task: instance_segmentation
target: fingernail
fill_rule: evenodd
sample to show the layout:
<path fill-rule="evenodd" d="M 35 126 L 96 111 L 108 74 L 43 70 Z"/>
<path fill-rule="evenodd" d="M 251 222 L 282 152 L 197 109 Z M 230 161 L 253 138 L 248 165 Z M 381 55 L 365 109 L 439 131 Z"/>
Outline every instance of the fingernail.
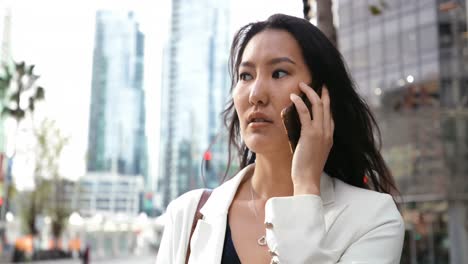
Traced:
<path fill-rule="evenodd" d="M 297 98 L 297 95 L 293 93 L 290 94 L 290 98 L 293 102 L 296 96 Z"/>
<path fill-rule="evenodd" d="M 304 82 L 300 82 L 299 85 L 305 87 L 307 86 Z"/>

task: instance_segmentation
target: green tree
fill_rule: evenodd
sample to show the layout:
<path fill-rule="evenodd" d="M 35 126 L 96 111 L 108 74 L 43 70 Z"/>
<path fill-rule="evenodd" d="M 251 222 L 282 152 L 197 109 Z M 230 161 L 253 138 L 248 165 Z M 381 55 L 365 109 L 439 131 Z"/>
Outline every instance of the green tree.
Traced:
<path fill-rule="evenodd" d="M 39 186 L 35 186 L 37 188 L 31 191 L 26 191 L 19 194 L 20 198 L 19 200 L 20 206 L 20 214 L 22 226 L 22 231 L 26 234 L 30 234 L 34 236 L 38 235 L 38 227 L 36 226 L 36 222 L 37 216 L 41 214 L 44 209 L 44 204 L 46 200 L 46 197 L 43 197 L 47 194 L 47 190 L 50 187 L 46 185 L 46 181 Z"/>
<path fill-rule="evenodd" d="M 380 15 L 384 12 L 382 11 L 387 8 L 387 4 L 384 0 L 380 0 L 378 3 L 374 4 L 368 6 L 370 13 L 375 16 Z"/>
<path fill-rule="evenodd" d="M 59 162 L 64 148 L 67 144 L 70 138 L 63 136 L 60 130 L 56 125 L 54 121 L 48 120 L 44 120 L 39 128 L 36 132 L 38 147 L 36 155 L 36 160 L 35 177 L 38 184 L 36 190 L 43 199 L 45 198 L 44 213 L 50 216 L 52 228 L 52 235 L 57 242 L 66 226 L 66 221 L 71 213 L 70 204 L 67 203 L 65 186 L 66 182 L 60 174 L 59 167 Z M 45 192 L 46 196 L 42 196 Z"/>
<path fill-rule="evenodd" d="M 71 213 L 70 206 L 66 201 L 65 185 L 66 181 L 61 177 L 59 169 L 59 162 L 64 148 L 68 142 L 68 138 L 64 137 L 53 121 L 46 119 L 41 124 L 34 132 L 37 142 L 36 155 L 34 174 L 35 189 L 21 194 L 20 204 L 23 229 L 25 232 L 34 236 L 38 234 L 38 228 L 36 225 L 36 219 L 41 215 L 50 217 L 54 241 L 57 242 L 66 226 L 66 221 Z"/>

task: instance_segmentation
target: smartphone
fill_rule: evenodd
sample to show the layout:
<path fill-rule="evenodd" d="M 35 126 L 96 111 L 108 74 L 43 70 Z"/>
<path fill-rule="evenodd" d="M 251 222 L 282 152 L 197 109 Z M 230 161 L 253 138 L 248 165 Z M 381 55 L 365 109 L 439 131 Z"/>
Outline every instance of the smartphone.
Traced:
<path fill-rule="evenodd" d="M 301 129 L 301 124 L 297 110 L 293 102 L 291 105 L 286 108 L 281 112 L 281 116 L 289 141 L 291 153 L 294 153 L 296 147 L 300 137 Z M 302 99 L 309 110 L 311 119 L 313 119 L 312 110 L 312 105 L 311 103 L 305 94 L 301 92 L 300 97 Z M 321 88 L 323 84 L 318 85 L 308 85 L 315 88 L 314 89 L 320 97 L 321 95 Z"/>

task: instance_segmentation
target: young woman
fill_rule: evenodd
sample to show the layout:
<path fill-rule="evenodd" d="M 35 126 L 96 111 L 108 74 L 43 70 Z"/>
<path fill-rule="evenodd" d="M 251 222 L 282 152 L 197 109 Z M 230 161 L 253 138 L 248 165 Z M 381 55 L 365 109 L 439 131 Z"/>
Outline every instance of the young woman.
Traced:
<path fill-rule="evenodd" d="M 203 216 L 198 222 L 191 237 L 191 227 L 203 190 L 195 190 L 183 195 L 171 203 L 167 210 L 168 219 L 156 263 L 185 263 L 188 256 L 188 263 L 319 263 L 364 263 L 399 264 L 404 234 L 404 224 L 391 195 L 396 192 L 392 177 L 379 152 L 374 139 L 375 121 L 366 105 L 356 92 L 339 52 L 316 27 L 303 19 L 277 14 L 262 22 L 252 23 L 242 27 L 236 35 L 232 44 L 230 66 L 232 78 L 232 99 L 224 113 L 232 145 L 237 147 L 242 171 L 215 189 L 200 211 Z M 280 112 L 293 103 L 297 109 L 301 123 L 300 136 L 296 149 L 292 155 Z M 312 104 L 312 116 L 305 103 L 298 95 L 304 93 Z M 187 257 L 188 246 L 191 252 Z"/>

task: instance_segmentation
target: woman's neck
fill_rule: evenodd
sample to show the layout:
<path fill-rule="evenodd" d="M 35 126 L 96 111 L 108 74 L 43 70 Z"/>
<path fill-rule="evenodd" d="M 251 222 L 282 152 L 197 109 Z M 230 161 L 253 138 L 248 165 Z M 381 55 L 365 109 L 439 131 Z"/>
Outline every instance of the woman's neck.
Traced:
<path fill-rule="evenodd" d="M 252 178 L 252 186 L 257 196 L 263 200 L 273 197 L 289 196 L 293 195 L 293 186 L 291 176 L 291 169 L 292 157 L 289 153 L 281 155 L 276 154 L 266 155 L 257 154 L 256 156 L 255 169 Z"/>

